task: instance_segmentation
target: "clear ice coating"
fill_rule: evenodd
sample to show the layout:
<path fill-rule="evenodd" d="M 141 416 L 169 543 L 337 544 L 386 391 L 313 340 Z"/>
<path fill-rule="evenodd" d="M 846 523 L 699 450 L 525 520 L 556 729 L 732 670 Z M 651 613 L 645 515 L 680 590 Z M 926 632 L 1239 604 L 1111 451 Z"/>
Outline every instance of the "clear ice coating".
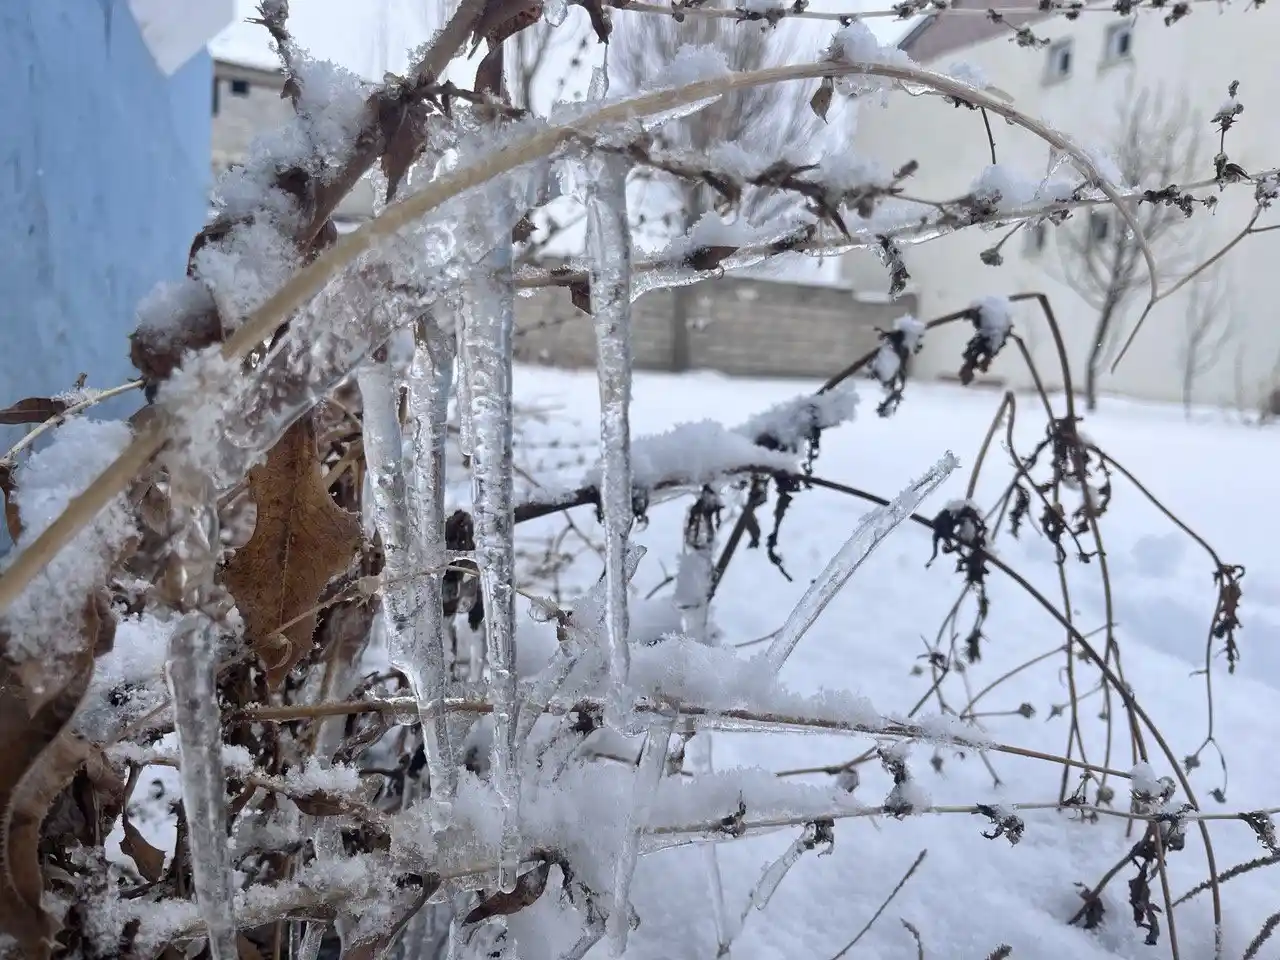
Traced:
<path fill-rule="evenodd" d="M 520 787 L 515 738 L 518 702 L 517 677 L 515 665 L 512 347 L 514 330 L 514 294 L 510 242 L 499 244 L 467 290 L 469 303 L 460 379 L 470 384 L 474 434 L 472 457 L 473 514 L 477 560 L 480 576 L 494 722 L 493 781 L 503 806 L 503 825 L 498 884 L 506 892 L 514 888 L 519 860 L 519 819 Z"/>
<path fill-rule="evenodd" d="M 602 473 L 600 496 L 605 527 L 605 632 L 608 654 L 609 685 L 606 695 L 606 719 L 616 725 L 628 714 L 629 620 L 625 562 L 628 537 L 633 519 L 633 495 L 629 412 L 632 388 L 631 312 L 631 246 L 627 220 L 625 160 L 598 153 L 587 158 L 588 273 L 596 342 L 601 418 L 600 438 Z"/>
<path fill-rule="evenodd" d="M 173 704 L 174 722 L 179 748 L 183 803 L 188 825 L 194 890 L 199 915 L 207 927 L 211 960 L 238 960 L 233 902 L 232 865 L 227 827 L 226 782 L 223 766 L 221 729 L 216 680 L 218 656 L 217 627 L 202 613 L 188 614 L 171 636 L 166 672 Z"/>
<path fill-rule="evenodd" d="M 446 560 L 445 527 L 445 461 L 449 403 L 455 348 L 455 340 L 430 317 L 420 320 L 415 333 L 415 348 L 408 381 L 409 444 L 407 498 L 410 509 L 410 526 L 422 572 L 419 607 L 412 634 L 413 646 L 403 651 L 403 662 L 396 665 L 406 673 L 419 707 L 434 810 L 445 820 L 456 789 L 456 766 L 445 713 L 438 708 L 446 693 L 445 637 L 442 603 L 443 566 Z"/>
<path fill-rule="evenodd" d="M 639 854 L 641 836 L 648 825 L 650 815 L 666 766 L 668 746 L 677 718 L 674 712 L 671 717 L 650 726 L 638 767 L 633 779 L 632 802 L 624 823 L 621 847 L 616 865 L 610 910 L 605 924 L 611 956 L 620 957 L 625 953 L 630 927 L 630 890 Z"/>
<path fill-rule="evenodd" d="M 407 459 L 399 418 L 399 403 L 402 381 L 389 359 L 375 357 L 356 370 L 363 411 L 363 439 L 371 494 L 364 502 L 382 542 L 385 559 L 383 604 L 380 611 L 388 642 L 390 662 L 405 675 L 418 706 L 428 760 L 431 783 L 430 813 L 437 830 L 447 826 L 456 775 L 440 763 L 449 746 L 438 737 L 445 717 L 432 705 L 444 697 L 443 623 L 440 599 L 441 574 L 426 572 L 443 564 L 443 424 L 441 428 L 440 464 L 432 464 L 433 450 L 420 448 L 418 441 Z M 429 384 L 416 383 L 420 393 L 417 412 L 432 416 L 431 397 L 421 398 L 422 391 L 438 391 L 439 381 L 432 375 Z M 447 404 L 449 373 L 445 370 L 443 403 Z M 415 420 L 416 441 L 421 440 L 421 424 Z M 433 517 L 423 516 L 439 500 Z M 413 372 L 420 368 L 416 347 Z M 414 477 L 412 494 L 406 471 Z M 439 497 L 430 491 L 434 479 Z M 430 422 L 425 427 L 429 444 Z M 426 542 L 434 534 L 435 544 Z"/>
<path fill-rule="evenodd" d="M 877 546 L 901 523 L 911 515 L 917 506 L 957 468 L 959 462 L 949 450 L 921 479 L 914 481 L 886 506 L 878 507 L 863 518 L 845 543 L 807 590 L 768 649 L 766 656 L 774 671 L 781 668 L 803 636 L 832 599 Z"/>

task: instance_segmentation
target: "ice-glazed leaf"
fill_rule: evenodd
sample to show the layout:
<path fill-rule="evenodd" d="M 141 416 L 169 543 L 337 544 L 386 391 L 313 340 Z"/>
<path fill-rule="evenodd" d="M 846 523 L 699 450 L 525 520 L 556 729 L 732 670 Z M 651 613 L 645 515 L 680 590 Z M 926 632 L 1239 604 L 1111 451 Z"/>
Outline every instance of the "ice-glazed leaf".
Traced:
<path fill-rule="evenodd" d="M 61 413 L 69 406 L 64 400 L 36 397 L 21 400 L 6 408 L 0 410 L 0 425 L 35 424 L 41 423 Z"/>
<path fill-rule="evenodd" d="M 475 924 L 495 916 L 505 916 L 515 913 L 536 902 L 545 891 L 551 864 L 547 861 L 521 875 L 518 879 L 514 890 L 509 893 L 497 892 L 483 898 L 479 904 L 468 913 L 464 921 L 465 924 Z"/>
<path fill-rule="evenodd" d="M 226 566 L 225 581 L 245 620 L 249 641 L 265 660 L 269 685 L 276 687 L 310 648 L 317 616 L 311 611 L 326 583 L 347 568 L 360 542 L 360 525 L 356 516 L 335 505 L 325 486 L 311 416 L 306 416 L 289 428 L 268 455 L 265 463 L 249 472 L 249 487 L 258 511 L 253 535 Z M 277 639 L 282 635 L 287 642 L 282 651 Z M 279 629 L 301 615 L 297 623 Z"/>
<path fill-rule="evenodd" d="M 0 933 L 13 937 L 31 960 L 48 958 L 59 924 L 42 906 L 43 879 L 38 849 L 41 824 L 51 804 L 87 757 L 90 745 L 65 729 L 88 687 L 92 672 L 88 656 L 74 678 L 33 712 L 22 682 L 0 658 L 0 730 L 5 731 L 0 743 Z"/>

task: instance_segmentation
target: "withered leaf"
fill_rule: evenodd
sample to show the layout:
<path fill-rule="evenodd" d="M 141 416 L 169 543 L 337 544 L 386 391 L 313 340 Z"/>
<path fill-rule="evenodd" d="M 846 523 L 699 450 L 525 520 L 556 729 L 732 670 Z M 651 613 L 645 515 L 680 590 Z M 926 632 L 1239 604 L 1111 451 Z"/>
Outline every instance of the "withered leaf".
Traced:
<path fill-rule="evenodd" d="M 42 907 L 43 878 L 38 851 L 41 824 L 52 802 L 73 777 L 90 752 L 88 743 L 65 730 L 86 690 L 93 670 L 86 656 L 83 667 L 65 686 L 46 698 L 35 712 L 19 678 L 7 663 L 0 659 L 0 729 L 6 734 L 0 742 L 0 932 L 13 937 L 30 960 L 48 960 L 58 924 Z"/>
<path fill-rule="evenodd" d="M 313 611 L 282 631 L 278 629 L 314 607 L 326 583 L 348 567 L 360 543 L 361 529 L 357 517 L 334 504 L 325 487 L 312 416 L 307 414 L 288 429 L 268 455 L 265 463 L 249 472 L 249 490 L 258 510 L 254 534 L 226 565 L 224 583 L 235 598 L 246 623 L 248 639 L 258 653 L 267 659 L 267 682 L 275 688 L 310 648 L 317 617 Z M 289 643 L 282 658 L 278 645 L 268 651 L 273 636 L 282 633 Z"/>
<path fill-rule="evenodd" d="M 599 41 L 607 44 L 611 33 L 612 24 L 601 0 L 578 0 L 578 2 L 587 12 L 594 31 Z"/>
<path fill-rule="evenodd" d="M 705 246 L 694 250 L 685 257 L 685 264 L 696 270 L 703 271 L 712 270 L 716 268 L 727 258 L 737 252 L 737 248 L 730 246 Z"/>
<path fill-rule="evenodd" d="M 8 407 L 0 410 L 0 425 L 36 424 L 41 423 L 63 412 L 69 406 L 65 401 L 51 398 L 31 397 L 20 400 Z"/>
<path fill-rule="evenodd" d="M 122 818 L 124 837 L 120 844 L 122 852 L 133 859 L 140 873 L 147 881 L 156 882 L 164 875 L 165 853 L 148 842 L 126 814 Z"/>
<path fill-rule="evenodd" d="M 6 526 L 11 540 L 17 542 L 21 535 L 23 529 L 19 510 L 14 498 L 16 487 L 13 481 L 12 469 L 6 464 L 0 464 L 0 490 L 3 494 Z"/>
<path fill-rule="evenodd" d="M 523 874 L 517 879 L 515 887 L 510 893 L 497 892 L 484 898 L 465 918 L 464 924 L 474 924 L 495 916 L 510 915 L 533 904 L 545 891 L 550 869 L 550 862 L 543 862 L 533 869 Z"/>
<path fill-rule="evenodd" d="M 584 281 L 574 283 L 569 286 L 571 300 L 574 306 L 587 314 L 591 314 L 591 303 L 589 282 Z"/>
<path fill-rule="evenodd" d="M 291 798 L 302 813 L 311 816 L 320 817 L 337 816 L 342 814 L 348 810 L 348 805 L 339 797 L 332 796 L 321 791 L 318 791 L 304 797 L 295 796 Z"/>
<path fill-rule="evenodd" d="M 834 79 L 829 76 L 823 78 L 818 89 L 810 100 L 811 109 L 822 121 L 827 122 L 827 117 L 832 101 L 834 93 Z"/>
<path fill-rule="evenodd" d="M 379 118 L 384 144 L 380 163 L 382 172 L 387 179 L 386 203 L 392 201 L 403 179 L 423 148 L 426 119 L 422 104 L 411 104 L 396 100 L 379 105 Z"/>

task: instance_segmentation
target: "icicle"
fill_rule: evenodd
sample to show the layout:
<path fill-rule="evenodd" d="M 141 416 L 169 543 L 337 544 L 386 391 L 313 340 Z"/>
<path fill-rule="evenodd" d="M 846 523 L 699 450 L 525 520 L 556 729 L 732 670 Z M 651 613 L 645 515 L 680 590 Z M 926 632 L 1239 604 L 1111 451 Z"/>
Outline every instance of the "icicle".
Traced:
<path fill-rule="evenodd" d="M 723 884 L 718 859 L 718 843 L 699 844 L 712 897 L 712 913 L 720 951 L 718 955 L 725 955 L 738 930 L 730 928 L 730 921 L 726 910 Z M 707 731 L 695 735 L 691 741 L 687 753 L 694 774 L 714 774 L 713 745 L 711 733 Z"/>
<path fill-rule="evenodd" d="M 166 672 L 173 703 L 174 723 L 179 748 L 182 795 L 188 825 L 194 890 L 198 912 L 207 927 L 211 960 L 237 960 L 236 931 L 233 909 L 232 865 L 227 830 L 226 779 L 223 767 L 221 727 L 217 693 L 218 642 L 216 626 L 202 613 L 188 614 L 171 636 Z"/>
<path fill-rule="evenodd" d="M 295 960 L 317 960 L 327 926 L 323 921 L 307 921 L 305 931 L 295 955 Z"/>
<path fill-rule="evenodd" d="M 682 630 L 689 637 L 703 643 L 711 642 L 708 635 L 709 601 L 714 565 L 715 532 L 723 506 L 716 490 L 706 485 L 695 502 L 690 508 L 686 520 L 683 549 L 677 569 L 674 596 L 675 605 L 681 612 Z"/>
<path fill-rule="evenodd" d="M 774 861 L 767 867 L 752 894 L 747 910 L 753 907 L 759 911 L 764 909 L 789 871 L 805 852 L 813 849 L 820 840 L 818 826 L 813 823 L 806 825 L 802 833 L 779 858 Z"/>
<path fill-rule="evenodd" d="M 493 751 L 494 783 L 503 804 L 504 822 L 498 884 L 507 893 L 514 888 L 520 852 L 518 835 L 520 788 L 515 749 L 518 698 L 514 643 L 514 551 L 512 341 L 514 330 L 514 301 L 511 248 L 507 242 L 497 245 L 485 270 L 477 276 L 468 292 L 470 303 L 461 380 L 470 381 L 475 431 L 472 470 L 476 557 L 480 574 L 495 729 Z"/>
<path fill-rule="evenodd" d="M 679 715 L 673 713 L 669 719 L 651 725 L 633 781 L 632 807 L 624 828 L 621 848 L 615 870 L 613 894 L 606 926 L 612 956 L 619 957 L 625 953 L 630 925 L 630 889 L 639 854 L 640 839 L 648 824 L 651 810 L 665 769 L 669 742 Z"/>
<path fill-rule="evenodd" d="M 594 320 L 601 413 L 601 451 L 602 477 L 600 495 L 605 527 L 605 633 L 607 638 L 609 681 L 606 704 L 607 723 L 622 728 L 629 711 L 627 686 L 630 663 L 628 640 L 629 624 L 625 562 L 627 541 L 633 518 L 633 501 L 629 414 L 632 384 L 631 318 L 630 292 L 631 252 L 626 201 L 626 166 L 617 157 L 594 155 L 587 159 L 588 179 L 587 201 L 590 299 Z"/>
<path fill-rule="evenodd" d="M 826 606 L 881 541 L 912 513 L 918 505 L 958 467 L 958 461 L 949 450 L 921 479 L 912 483 L 887 506 L 879 507 L 863 518 L 847 541 L 805 593 L 768 649 L 766 656 L 775 672 L 782 667 L 798 643 Z"/>
<path fill-rule="evenodd" d="M 407 676 L 419 707 L 433 803 L 445 822 L 456 787 L 456 765 L 447 727 L 447 715 L 432 711 L 446 693 L 445 637 L 442 604 L 442 571 L 446 559 L 445 532 L 445 455 L 449 401 L 455 345 L 451 336 L 441 331 L 432 318 L 419 321 L 409 380 L 408 403 L 411 437 L 407 498 L 416 559 L 422 571 L 412 648 L 401 651 L 403 661 L 392 660 Z"/>

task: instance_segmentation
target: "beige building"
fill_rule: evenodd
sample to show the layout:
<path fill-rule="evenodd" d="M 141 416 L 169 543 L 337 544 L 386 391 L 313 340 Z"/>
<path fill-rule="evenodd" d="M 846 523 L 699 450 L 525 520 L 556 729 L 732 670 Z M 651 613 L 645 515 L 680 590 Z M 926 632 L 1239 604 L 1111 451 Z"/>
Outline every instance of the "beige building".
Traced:
<path fill-rule="evenodd" d="M 246 156 L 255 137 L 287 122 L 292 112 L 291 102 L 281 97 L 284 76 L 274 63 L 264 58 L 230 59 L 215 48 L 214 71 L 211 108 L 212 122 L 212 165 L 215 179 Z M 335 218 L 339 226 L 368 218 L 371 214 L 373 197 L 371 184 L 366 180 L 359 183 L 338 208 Z"/>
<path fill-rule="evenodd" d="M 1018 109 L 1061 130 L 1087 150 L 1119 160 L 1135 154 L 1152 160 L 1143 189 L 1212 179 L 1220 132 L 1213 119 L 1227 101 L 1229 84 L 1240 81 L 1238 100 L 1245 108 L 1225 137 L 1225 152 L 1250 173 L 1280 167 L 1280 130 L 1271 116 L 1280 88 L 1271 45 L 1280 28 L 1280 8 L 1192 4 L 1185 18 L 1166 26 L 1171 7 L 1125 15 L 1089 7 L 1074 20 L 1032 12 L 999 25 L 982 13 L 924 17 L 898 44 L 919 64 L 966 79 L 975 75 L 1011 96 Z M 1109 374 L 1110 360 L 1147 302 L 1149 273 L 1140 265 L 1103 348 L 1099 390 L 1141 398 L 1235 406 L 1253 413 L 1272 404 L 1280 381 L 1280 324 L 1275 321 L 1274 266 L 1280 256 L 1280 230 L 1245 237 L 1215 269 L 1158 304 L 1116 374 Z M 1023 227 L 1000 247 L 1001 266 L 988 266 L 981 257 L 1009 231 L 972 228 L 903 249 L 922 319 L 961 309 L 981 296 L 1040 290 L 1050 295 L 1065 336 L 1076 383 L 1083 379 L 1100 315 L 1096 272 L 1109 282 L 1119 275 L 1109 264 L 1125 224 L 1108 210 Z M 885 109 L 872 101 L 860 106 L 855 150 L 891 170 L 913 159 L 921 165 L 906 187 L 911 196 L 940 200 L 965 196 L 985 172 L 986 184 L 1004 183 L 1010 193 L 1042 185 L 1052 165 L 1048 146 L 1040 138 L 990 117 L 998 170 L 990 171 L 992 146 L 980 114 L 934 97 L 892 93 Z M 1151 246 L 1167 272 L 1159 279 L 1164 290 L 1244 229 L 1255 206 L 1252 183 L 1193 191 L 1220 200 L 1215 211 L 1199 208 L 1184 222 L 1181 215 Z M 970 331 L 952 327 L 930 333 L 915 369 L 927 377 L 954 374 Z M 1032 309 L 1019 309 L 1017 320 L 1048 379 L 1060 382 L 1049 330 Z M 842 275 L 857 289 L 887 284 L 882 265 L 861 250 L 845 258 Z M 993 375 L 1018 388 L 1032 384 L 1021 358 L 1009 350 L 992 369 Z M 1021 46 L 1012 27 L 1028 24 L 1036 43 Z M 1196 149 L 1191 171 L 1176 161 L 1189 144 Z M 1280 223 L 1280 213 L 1266 212 L 1258 224 Z M 959 0 L 955 6 L 986 10 L 987 4 Z M 1149 118 L 1130 129 L 1135 116 Z"/>

